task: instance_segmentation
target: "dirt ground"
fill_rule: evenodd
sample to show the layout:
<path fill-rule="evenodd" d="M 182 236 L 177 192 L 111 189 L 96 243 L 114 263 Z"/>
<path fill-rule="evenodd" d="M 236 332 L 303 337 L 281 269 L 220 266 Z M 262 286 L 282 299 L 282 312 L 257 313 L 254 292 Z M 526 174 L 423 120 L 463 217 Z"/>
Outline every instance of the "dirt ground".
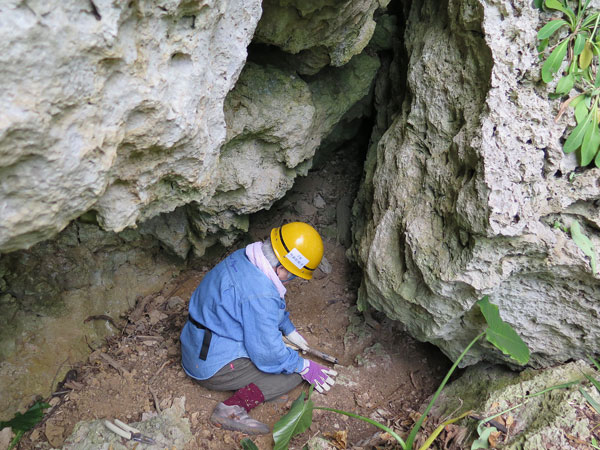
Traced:
<path fill-rule="evenodd" d="M 311 282 L 296 279 L 289 285 L 286 299 L 292 320 L 311 346 L 339 358 L 338 381 L 327 395 L 312 394 L 316 405 L 346 410 L 376 419 L 403 434 L 409 430 L 420 404 L 433 393 L 449 366 L 448 360 L 434 347 L 417 342 L 403 333 L 399 326 L 377 314 L 366 317 L 356 311 L 355 305 L 360 274 L 345 258 L 345 249 L 332 234 L 332 227 L 341 216 L 331 212 L 345 195 L 354 194 L 360 177 L 360 162 L 347 161 L 339 154 L 338 161 L 299 179 L 291 193 L 270 209 L 253 216 L 248 241 L 263 239 L 272 227 L 291 220 L 304 220 L 316 226 L 324 235 L 325 255 L 332 268 L 329 273 L 319 270 Z M 73 368 L 68 378 L 49 401 L 53 406 L 42 423 L 25 435 L 18 448 L 23 449 L 60 447 L 77 422 L 102 418 L 119 418 L 126 422 L 140 421 L 142 413 L 169 407 L 175 398 L 186 396 L 186 417 L 190 420 L 194 441 L 187 447 L 191 449 L 236 449 L 244 435 L 219 429 L 210 424 L 209 417 L 215 405 L 228 397 L 229 393 L 207 391 L 186 376 L 180 365 L 179 333 L 186 320 L 188 299 L 207 271 L 227 253 L 223 253 L 212 261 L 197 262 L 157 293 L 140 300 L 127 318 L 113 318 L 120 330 L 92 353 L 88 360 Z M 315 411 L 313 424 L 306 432 L 292 441 L 290 449 L 300 449 L 313 435 L 338 436 L 338 448 L 394 448 L 384 436 L 376 436 L 378 429 L 367 423 L 331 412 Z M 291 392 L 287 402 L 263 404 L 251 412 L 251 416 L 272 426 L 288 410 L 291 403 L 308 385 L 304 383 Z M 272 449 L 272 436 L 251 437 L 261 450 Z"/>

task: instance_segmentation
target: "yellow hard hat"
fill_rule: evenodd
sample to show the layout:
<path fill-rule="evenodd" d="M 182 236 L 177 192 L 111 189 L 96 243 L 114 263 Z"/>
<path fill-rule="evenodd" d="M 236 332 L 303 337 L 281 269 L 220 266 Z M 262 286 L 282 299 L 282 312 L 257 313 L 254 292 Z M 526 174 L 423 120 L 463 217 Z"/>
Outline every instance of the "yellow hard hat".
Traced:
<path fill-rule="evenodd" d="M 271 243 L 275 254 L 281 264 L 292 274 L 307 280 L 312 279 L 313 273 L 320 263 L 323 256 L 323 243 L 321 238 L 317 231 L 311 226 L 305 223 L 299 222 L 292 222 L 271 230 Z"/>

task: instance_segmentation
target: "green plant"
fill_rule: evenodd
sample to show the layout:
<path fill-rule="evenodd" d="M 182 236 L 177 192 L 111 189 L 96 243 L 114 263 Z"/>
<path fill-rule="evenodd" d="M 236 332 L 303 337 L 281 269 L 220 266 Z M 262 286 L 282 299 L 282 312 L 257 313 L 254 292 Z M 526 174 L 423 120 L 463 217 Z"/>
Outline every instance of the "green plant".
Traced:
<path fill-rule="evenodd" d="M 312 413 L 314 409 L 319 409 L 334 412 L 365 421 L 389 433 L 400 445 L 405 450 L 412 450 L 417 434 L 433 405 L 450 378 L 452 374 L 471 347 L 484 336 L 496 347 L 515 360 L 520 364 L 526 364 L 530 358 L 529 350 L 526 345 L 510 325 L 501 320 L 497 306 L 489 302 L 488 296 L 484 296 L 477 303 L 488 325 L 486 329 L 474 338 L 459 356 L 444 378 L 425 410 L 414 425 L 405 441 L 396 433 L 388 427 L 371 419 L 350 412 L 323 407 L 316 407 L 311 399 L 312 387 L 309 391 L 308 399 L 304 402 L 304 392 L 295 400 L 289 412 L 275 424 L 273 435 L 275 443 L 274 450 L 283 450 L 288 448 L 289 441 L 292 437 L 305 431 L 312 422 Z M 470 412 L 465 412 L 460 416 L 445 422 L 436 428 L 419 450 L 427 449 L 447 424 L 457 421 Z"/>
<path fill-rule="evenodd" d="M 49 404 L 42 402 L 37 402 L 27 410 L 24 414 L 18 413 L 15 414 L 14 418 L 6 422 L 0 422 L 0 430 L 6 427 L 11 427 L 16 436 L 12 439 L 7 450 L 11 450 L 21 439 L 25 433 L 31 429 L 43 419 L 43 409 L 50 408 Z"/>
<path fill-rule="evenodd" d="M 580 386 L 579 389 L 580 392 L 593 409 L 600 415 L 600 404 L 594 399 Z M 585 377 L 588 379 L 598 392 L 600 392 L 600 382 L 590 375 L 584 372 Z M 592 436 L 590 446 L 596 449 L 600 450 L 599 442 Z M 596 369 L 600 371 L 600 365 L 594 358 L 588 357 L 596 368 Z"/>
<path fill-rule="evenodd" d="M 489 435 L 498 430 L 494 427 L 485 427 L 486 424 L 496 418 L 523 406 L 529 402 L 532 398 L 537 397 L 551 391 L 558 389 L 565 389 L 576 384 L 580 385 L 585 380 L 580 379 L 552 386 L 532 394 L 523 396 L 523 401 L 517 404 L 483 419 L 478 422 L 477 431 L 479 437 L 472 445 L 471 450 L 482 449 L 489 449 L 488 442 Z M 577 387 L 579 391 L 597 413 L 600 414 L 600 404 L 580 386 Z M 583 373 L 584 377 L 600 392 L 600 382 L 587 373 Z M 600 448 L 596 439 L 592 437 L 590 446 L 599 450 Z M 589 357 L 596 369 L 600 371 L 600 363 Z"/>
<path fill-rule="evenodd" d="M 523 401 L 498 413 L 492 415 L 483 419 L 478 422 L 477 431 L 479 438 L 472 443 L 471 450 L 484 449 L 488 449 L 488 440 L 491 433 L 497 431 L 496 427 L 484 427 L 488 422 L 500 416 L 523 406 L 531 399 L 557 389 L 564 389 L 575 384 L 579 384 L 582 380 L 575 380 L 573 381 L 559 384 L 547 388 L 535 393 L 523 396 Z"/>
<path fill-rule="evenodd" d="M 584 252 L 584 254 L 590 258 L 590 263 L 593 274 L 596 274 L 596 255 L 594 247 L 592 243 L 589 238 L 582 233 L 581 228 L 578 222 L 575 220 L 571 223 L 570 230 L 571 236 L 576 245 Z"/>
<path fill-rule="evenodd" d="M 242 447 L 243 450 L 259 450 L 255 443 L 250 439 L 248 438 L 244 438 L 240 443 Z"/>
<path fill-rule="evenodd" d="M 541 54 L 547 50 L 550 52 L 542 66 L 541 75 L 545 83 L 550 83 L 558 72 L 561 76 L 554 91 L 557 97 L 568 96 L 575 89 L 575 94 L 562 103 L 557 119 L 564 113 L 568 106 L 574 107 L 577 126 L 569 133 L 562 150 L 567 154 L 579 149 L 579 161 L 581 166 L 586 166 L 593 161 L 600 168 L 600 130 L 599 126 L 600 116 L 599 106 L 600 92 L 600 73 L 598 73 L 598 56 L 600 52 L 600 39 L 598 27 L 600 19 L 600 13 L 588 10 L 590 0 L 577 0 L 577 8 L 570 8 L 568 0 L 545 0 L 544 4 L 547 8 L 562 12 L 562 18 L 551 20 L 540 29 L 537 35 L 539 42 L 538 49 Z M 560 29 L 558 41 L 549 46 L 550 41 Z M 561 73 L 559 72 L 566 60 L 566 69 Z"/>

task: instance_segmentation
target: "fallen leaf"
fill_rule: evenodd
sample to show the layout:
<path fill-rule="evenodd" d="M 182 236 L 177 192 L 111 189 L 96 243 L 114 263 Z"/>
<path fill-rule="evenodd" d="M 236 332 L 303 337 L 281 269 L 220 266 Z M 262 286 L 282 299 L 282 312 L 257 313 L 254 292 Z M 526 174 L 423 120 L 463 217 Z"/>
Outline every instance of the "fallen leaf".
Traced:
<path fill-rule="evenodd" d="M 168 317 L 167 315 L 157 310 L 153 310 L 148 313 L 148 315 L 150 319 L 150 325 L 154 325 Z"/>
<path fill-rule="evenodd" d="M 501 433 L 500 431 L 496 431 L 491 433 L 488 439 L 489 445 L 490 443 L 491 448 L 496 448 L 498 441 L 500 437 Z"/>
<path fill-rule="evenodd" d="M 409 417 L 416 423 L 419 419 L 421 416 L 420 412 L 412 411 L 409 413 Z M 424 425 L 426 422 L 427 418 L 426 418 L 423 423 Z"/>
<path fill-rule="evenodd" d="M 514 417 L 512 416 L 508 416 L 506 419 L 506 427 L 509 428 L 513 425 L 514 421 Z"/>
<path fill-rule="evenodd" d="M 329 438 L 331 443 L 338 449 L 343 450 L 347 448 L 347 430 L 341 430 L 343 431 L 338 431 L 334 433 L 325 432 L 324 435 L 327 438 Z"/>

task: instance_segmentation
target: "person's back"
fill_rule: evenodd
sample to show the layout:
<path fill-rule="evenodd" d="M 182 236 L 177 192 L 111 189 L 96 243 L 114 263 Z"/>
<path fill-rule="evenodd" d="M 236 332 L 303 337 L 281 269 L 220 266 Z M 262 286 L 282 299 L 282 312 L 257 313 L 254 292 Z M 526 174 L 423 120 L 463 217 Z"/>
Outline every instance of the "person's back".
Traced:
<path fill-rule="evenodd" d="M 239 358 L 250 358 L 258 368 L 267 373 L 293 373 L 302 365 L 297 353 L 284 345 L 280 334 L 288 334 L 295 329 L 286 311 L 286 304 L 271 281 L 246 257 L 245 248 L 234 252 L 212 269 L 204 278 L 190 299 L 189 314 L 193 321 L 189 321 L 183 329 L 181 337 L 183 366 L 187 374 L 195 379 L 202 380 L 209 378 L 230 361 Z M 199 358 L 206 331 L 194 325 L 194 321 L 201 324 L 212 332 L 210 347 L 204 360 Z"/>
<path fill-rule="evenodd" d="M 306 223 L 294 222 L 272 230 L 270 240 L 250 244 L 246 248 L 234 252 L 208 272 L 190 299 L 188 320 L 181 333 L 182 364 L 187 374 L 207 389 L 236 391 L 232 396 L 216 406 L 211 417 L 212 422 L 226 429 L 241 431 L 250 434 L 270 433 L 269 427 L 249 417 L 248 412 L 259 404 L 279 397 L 297 386 L 303 379 L 314 385 L 318 392 L 329 390 L 336 372 L 303 357 L 283 343 L 283 336 L 302 349 L 308 349 L 308 343 L 296 330 L 289 317 L 284 298 L 286 291 L 285 284 L 298 277 L 310 280 L 323 255 L 323 243 L 316 230 Z"/>

